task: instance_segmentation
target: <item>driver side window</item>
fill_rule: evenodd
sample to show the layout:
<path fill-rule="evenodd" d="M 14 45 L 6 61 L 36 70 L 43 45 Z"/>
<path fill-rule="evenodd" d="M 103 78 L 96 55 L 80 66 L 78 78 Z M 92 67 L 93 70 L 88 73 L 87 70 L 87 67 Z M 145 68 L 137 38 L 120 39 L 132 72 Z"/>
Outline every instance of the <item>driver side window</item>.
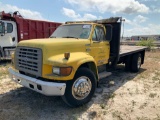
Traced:
<path fill-rule="evenodd" d="M 94 30 L 94 32 L 92 36 L 92 40 L 95 41 L 101 41 L 105 40 L 105 35 L 103 27 L 97 26 L 96 26 Z"/>
<path fill-rule="evenodd" d="M 7 23 L 7 33 L 12 33 L 13 29 L 13 25 L 11 23 Z"/>

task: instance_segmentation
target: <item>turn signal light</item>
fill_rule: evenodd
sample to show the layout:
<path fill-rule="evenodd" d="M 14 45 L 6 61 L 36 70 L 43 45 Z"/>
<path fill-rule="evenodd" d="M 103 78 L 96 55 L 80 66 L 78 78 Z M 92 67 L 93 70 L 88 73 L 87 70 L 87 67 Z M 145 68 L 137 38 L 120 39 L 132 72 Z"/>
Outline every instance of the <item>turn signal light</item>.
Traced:
<path fill-rule="evenodd" d="M 72 67 L 53 67 L 53 73 L 60 76 L 66 76 L 70 75 L 72 71 Z"/>
<path fill-rule="evenodd" d="M 64 68 L 66 67 L 60 69 L 60 74 L 63 76 L 67 76 L 71 74 L 72 69 L 73 68 L 69 67 Z"/>

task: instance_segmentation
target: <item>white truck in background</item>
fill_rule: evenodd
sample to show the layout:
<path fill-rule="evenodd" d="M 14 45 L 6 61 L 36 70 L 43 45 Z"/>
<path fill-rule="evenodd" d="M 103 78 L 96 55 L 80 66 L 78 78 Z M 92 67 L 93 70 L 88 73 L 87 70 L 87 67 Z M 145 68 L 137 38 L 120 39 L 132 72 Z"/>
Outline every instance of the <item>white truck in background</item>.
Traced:
<path fill-rule="evenodd" d="M 11 53 L 14 52 L 18 42 L 24 40 L 34 39 L 41 38 L 48 38 L 59 25 L 61 25 L 61 23 L 52 22 L 48 21 L 44 21 L 36 20 L 26 19 L 21 16 L 18 11 L 17 11 L 13 13 L 6 13 L 3 11 L 1 12 L 0 13 L 0 60 L 12 59 L 11 58 Z"/>

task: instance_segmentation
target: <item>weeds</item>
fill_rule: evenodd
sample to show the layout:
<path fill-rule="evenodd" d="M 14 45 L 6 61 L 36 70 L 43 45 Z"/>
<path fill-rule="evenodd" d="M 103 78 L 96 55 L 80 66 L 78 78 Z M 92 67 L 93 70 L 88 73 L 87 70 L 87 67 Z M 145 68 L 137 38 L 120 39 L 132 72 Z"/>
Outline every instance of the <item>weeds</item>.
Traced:
<path fill-rule="evenodd" d="M 157 114 L 157 117 L 153 120 L 160 120 L 160 115 Z"/>
<path fill-rule="evenodd" d="M 94 118 L 97 116 L 97 112 L 95 111 L 91 111 L 89 114 L 89 118 L 93 119 Z"/>
<path fill-rule="evenodd" d="M 113 99 L 116 95 L 115 93 L 111 93 L 113 94 L 109 94 L 109 98 Z"/>
<path fill-rule="evenodd" d="M 160 72 L 159 71 L 155 71 L 155 75 L 153 76 L 152 80 L 156 81 L 160 81 Z"/>
<path fill-rule="evenodd" d="M 123 120 L 123 118 L 121 116 L 121 112 L 117 111 L 116 111 L 112 113 L 112 117 L 114 118 L 118 118 L 119 120 Z"/>
<path fill-rule="evenodd" d="M 64 108 L 62 105 L 58 106 L 58 110 L 62 110 L 62 118 L 71 120 L 84 119 L 100 119 L 104 117 L 106 120 L 115 119 L 120 120 L 124 119 L 129 120 L 133 119 L 142 120 L 148 120 L 149 118 L 155 120 L 160 120 L 159 108 L 159 104 L 158 100 L 160 84 L 159 82 L 160 80 L 160 58 L 154 59 L 158 56 L 160 56 L 160 52 L 155 53 L 153 52 L 146 52 L 145 63 L 142 67 L 143 71 L 138 74 L 126 73 L 120 71 L 113 73 L 118 76 L 112 76 L 107 79 L 114 81 L 112 89 L 108 89 L 108 84 L 104 83 L 105 85 L 102 84 L 103 90 L 102 94 L 95 94 L 93 99 L 88 105 L 84 105 L 78 108 L 70 109 Z M 17 102 L 24 103 L 22 108 L 21 104 L 15 104 L 13 100 L 13 102 L 5 102 L 9 99 L 18 94 L 16 88 L 12 83 L 0 80 L 2 84 L 0 84 L 1 94 L 7 93 L 4 91 L 10 91 L 8 95 L 1 100 L 2 104 L 0 104 L 0 107 L 7 109 L 10 105 L 13 111 L 9 113 L 0 111 L 6 115 L 1 114 L 3 119 L 9 119 L 16 114 L 19 115 L 19 112 L 22 113 L 21 110 L 26 110 L 26 105 L 31 104 L 25 99 L 27 94 L 19 96 L 21 99 L 18 98 L 19 101 Z M 0 76 L 7 75 L 9 65 L 4 66 L 0 65 Z M 57 105 L 54 106 L 54 99 L 53 102 L 45 102 L 48 107 L 52 104 L 53 107 L 50 109 L 56 110 Z M 43 107 L 43 102 L 38 102 L 41 98 L 35 99 L 38 105 Z M 55 120 L 58 116 L 54 113 L 50 112 L 45 114 L 47 119 L 47 115 L 55 115 Z M 31 114 L 30 118 L 36 119 L 38 117 Z M 135 82 L 133 85 L 127 84 L 131 81 Z M 143 102 L 143 98 L 147 98 L 145 102 Z M 68 114 L 65 114 L 66 109 Z M 32 97 L 35 98 L 34 95 L 30 97 Z M 155 98 L 154 102 L 152 98 Z M 25 113 L 23 117 L 26 117 Z M 41 112 L 40 110 L 36 113 Z M 50 100 L 50 98 L 46 98 Z"/>
<path fill-rule="evenodd" d="M 139 41 L 136 45 L 141 46 L 145 46 L 149 49 L 147 50 L 151 50 L 151 48 L 155 46 L 154 43 L 155 40 L 153 39 L 149 39 L 147 40 L 143 40 Z"/>
<path fill-rule="evenodd" d="M 133 99 L 132 101 L 132 105 L 133 107 L 137 104 L 136 103 Z"/>
<path fill-rule="evenodd" d="M 6 66 L 2 65 L 4 66 L 0 65 L 0 77 L 4 77 L 4 76 L 8 75 L 8 69 L 10 66 L 10 64 L 9 64 L 5 65 Z"/>
<path fill-rule="evenodd" d="M 150 93 L 149 96 L 151 98 L 153 98 L 157 96 L 157 93 Z"/>
<path fill-rule="evenodd" d="M 68 119 L 71 120 L 78 120 L 78 116 L 77 115 L 73 115 Z"/>
<path fill-rule="evenodd" d="M 100 107 L 103 109 L 105 109 L 105 104 L 100 104 Z"/>
<path fill-rule="evenodd" d="M 144 109 L 147 105 L 147 103 L 142 104 L 139 108 L 140 109 Z"/>
<path fill-rule="evenodd" d="M 145 117 L 137 117 L 137 120 L 151 120 L 149 118 Z"/>

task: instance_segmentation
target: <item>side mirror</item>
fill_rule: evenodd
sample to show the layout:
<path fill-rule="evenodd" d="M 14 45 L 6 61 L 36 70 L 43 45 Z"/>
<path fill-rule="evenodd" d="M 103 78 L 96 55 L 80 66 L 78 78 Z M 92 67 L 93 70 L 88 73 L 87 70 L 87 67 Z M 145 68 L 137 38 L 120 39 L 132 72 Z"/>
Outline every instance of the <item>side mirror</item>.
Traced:
<path fill-rule="evenodd" d="M 106 32 L 106 39 L 107 41 L 111 41 L 112 39 L 112 25 L 108 24 L 106 26 L 105 24 Z"/>
<path fill-rule="evenodd" d="M 7 28 L 7 23 L 4 23 L 4 33 L 7 34 L 8 33 Z"/>

